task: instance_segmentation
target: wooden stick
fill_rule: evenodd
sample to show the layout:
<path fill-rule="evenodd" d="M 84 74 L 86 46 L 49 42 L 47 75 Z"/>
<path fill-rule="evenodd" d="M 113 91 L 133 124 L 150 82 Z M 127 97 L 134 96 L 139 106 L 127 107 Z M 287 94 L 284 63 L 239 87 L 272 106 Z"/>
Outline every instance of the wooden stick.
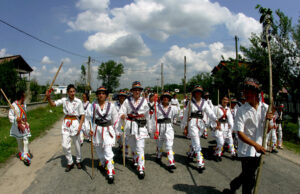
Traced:
<path fill-rule="evenodd" d="M 19 117 L 17 112 L 10 102 L 6 95 L 2 89 L 3 88 L 0 88 L 1 92 L 5 98 L 9 105 L 12 110 L 13 110 L 17 117 Z"/>
<path fill-rule="evenodd" d="M 269 97 L 270 101 L 268 109 L 268 113 L 270 113 L 272 112 L 273 100 L 272 81 L 272 62 L 271 58 L 270 45 L 268 37 L 268 32 L 271 25 L 270 22 L 266 28 L 266 38 L 268 50 L 269 66 Z M 258 194 L 258 189 L 261 176 L 263 162 L 264 160 L 264 154 L 261 154 L 259 165 L 257 172 L 256 180 L 254 189 L 253 194 Z M 266 119 L 264 131 L 263 135 L 263 139 L 262 146 L 265 147 L 266 134 L 267 134 L 269 124 L 269 120 L 267 119 Z"/>
<path fill-rule="evenodd" d="M 58 75 L 58 74 L 60 71 L 63 64 L 63 62 L 62 62 L 57 71 L 48 89 L 49 91 L 51 89 Z M 43 102 L 44 102 L 48 99 L 47 98 L 45 95 Z"/>
<path fill-rule="evenodd" d="M 191 111 L 191 104 L 192 98 L 192 94 L 191 92 L 188 106 L 187 124 L 186 126 L 187 130 L 187 134 L 185 134 L 187 137 L 188 134 L 190 117 Z"/>
<path fill-rule="evenodd" d="M 93 152 L 94 154 L 93 147 L 93 137 L 91 137 L 91 151 L 92 165 L 92 180 L 94 177 L 94 157 Z M 89 122 L 90 128 L 90 130 L 92 130 L 91 126 L 91 122 Z"/>
<path fill-rule="evenodd" d="M 125 153 L 126 146 L 125 143 L 125 120 L 123 120 L 123 166 L 125 167 L 126 166 Z"/>
<path fill-rule="evenodd" d="M 157 126 L 157 110 L 156 105 L 158 98 L 158 94 L 155 94 L 154 98 L 154 102 L 155 114 L 155 123 L 156 131 L 155 132 L 154 139 L 158 139 L 159 138 L 155 136 L 156 134 L 160 134 L 159 133 Z"/>

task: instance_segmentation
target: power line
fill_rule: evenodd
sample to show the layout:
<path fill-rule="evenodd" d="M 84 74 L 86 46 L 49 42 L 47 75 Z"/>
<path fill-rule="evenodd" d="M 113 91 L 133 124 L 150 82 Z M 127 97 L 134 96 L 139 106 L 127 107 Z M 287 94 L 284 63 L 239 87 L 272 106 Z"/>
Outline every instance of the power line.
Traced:
<path fill-rule="evenodd" d="M 34 39 L 51 47 L 59 50 L 72 55 L 84 58 L 88 59 L 87 58 L 89 57 L 85 56 L 84 56 L 75 52 L 71 51 L 68 50 L 54 45 L 46 41 L 42 40 L 39 38 L 24 31 L 6 22 L 1 19 L 0 18 L 0 22 L 20 32 Z"/>

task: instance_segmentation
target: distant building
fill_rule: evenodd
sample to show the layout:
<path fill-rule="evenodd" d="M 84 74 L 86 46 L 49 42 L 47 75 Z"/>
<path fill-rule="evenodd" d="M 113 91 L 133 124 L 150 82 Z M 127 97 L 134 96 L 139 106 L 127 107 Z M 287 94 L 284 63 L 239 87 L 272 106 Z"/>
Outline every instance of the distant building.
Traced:
<path fill-rule="evenodd" d="M 23 58 L 21 55 L 16 55 L 12 56 L 4 57 L 0 58 L 0 65 L 6 62 L 13 62 L 14 66 L 15 67 L 13 67 L 20 76 L 22 78 L 28 75 L 28 82 L 30 79 L 30 74 L 33 70 L 29 65 Z"/>
<path fill-rule="evenodd" d="M 54 94 L 67 94 L 67 86 L 53 86 Z"/>

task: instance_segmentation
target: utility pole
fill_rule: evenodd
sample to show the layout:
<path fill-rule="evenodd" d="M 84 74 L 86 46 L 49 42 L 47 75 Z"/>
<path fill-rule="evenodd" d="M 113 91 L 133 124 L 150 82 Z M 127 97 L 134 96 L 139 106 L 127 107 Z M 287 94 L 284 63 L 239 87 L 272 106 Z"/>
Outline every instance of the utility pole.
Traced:
<path fill-rule="evenodd" d="M 163 63 L 161 63 L 161 90 L 164 91 L 164 78 L 163 75 L 164 77 L 163 72 Z"/>
<path fill-rule="evenodd" d="M 88 89 L 90 93 L 91 89 L 91 71 L 90 66 L 91 58 L 89 55 L 87 64 L 88 66 L 88 84 L 87 84 L 89 89 Z"/>
<path fill-rule="evenodd" d="M 239 37 L 235 36 L 235 42 L 236 54 L 236 58 L 237 64 L 239 60 L 238 57 L 238 38 Z"/>
<path fill-rule="evenodd" d="M 184 98 L 186 95 L 186 56 L 184 56 Z"/>

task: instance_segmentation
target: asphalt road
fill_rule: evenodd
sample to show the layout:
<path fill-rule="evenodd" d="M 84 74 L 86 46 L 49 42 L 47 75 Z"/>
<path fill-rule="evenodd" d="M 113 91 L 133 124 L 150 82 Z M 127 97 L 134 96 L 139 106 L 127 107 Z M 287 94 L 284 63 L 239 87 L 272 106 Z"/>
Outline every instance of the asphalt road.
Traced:
<path fill-rule="evenodd" d="M 115 179 L 115 183 L 111 185 L 108 184 L 104 174 L 95 168 L 95 174 L 94 179 L 91 179 L 92 170 L 91 163 L 90 143 L 85 142 L 82 148 L 84 170 L 75 168 L 68 173 L 64 171 L 67 163 L 62 151 L 57 151 L 46 163 L 44 167 L 37 171 L 37 175 L 35 179 L 27 189 L 23 193 L 165 193 L 221 193 L 224 188 L 228 188 L 231 180 L 241 173 L 241 166 L 240 162 L 231 160 L 228 153 L 224 154 L 222 162 L 215 162 L 212 157 L 214 142 L 212 138 L 200 140 L 203 148 L 203 153 L 205 158 L 206 170 L 200 175 L 197 170 L 197 165 L 195 161 L 190 163 L 186 160 L 186 153 L 190 144 L 190 140 L 184 137 L 178 126 L 175 126 L 176 134 L 174 143 L 175 159 L 177 168 L 172 174 L 166 168 L 167 161 L 165 155 L 162 161 L 165 164 L 161 166 L 155 163 L 155 152 L 156 148 L 155 141 L 151 139 L 146 140 L 145 152 L 146 166 L 146 176 L 144 180 L 139 180 L 135 169 L 131 167 L 132 163 L 130 159 L 125 168 L 123 167 L 121 154 L 114 148 L 115 158 L 115 168 L 116 172 Z M 267 193 L 278 194 L 295 194 L 300 193 L 300 166 L 275 154 L 267 154 L 263 170 L 260 188 L 260 193 L 269 194 Z M 96 157 L 95 166 L 97 166 L 98 161 Z M 239 193 L 242 193 L 240 188 Z"/>

